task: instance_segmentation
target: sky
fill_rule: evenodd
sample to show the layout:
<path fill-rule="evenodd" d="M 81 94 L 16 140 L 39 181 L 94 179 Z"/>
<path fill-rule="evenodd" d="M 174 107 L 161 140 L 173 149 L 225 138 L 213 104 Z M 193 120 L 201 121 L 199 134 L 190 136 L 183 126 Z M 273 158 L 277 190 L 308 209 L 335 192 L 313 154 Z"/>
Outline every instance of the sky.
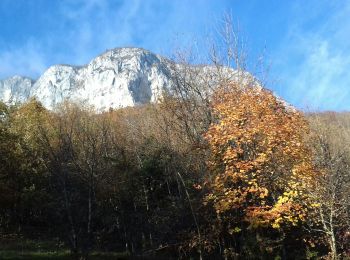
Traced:
<path fill-rule="evenodd" d="M 50 66 L 56 64 L 83 65 L 108 49 L 119 47 L 140 47 L 171 58 L 178 49 L 187 50 L 195 47 L 198 53 L 205 53 L 210 42 L 219 39 L 219 32 L 222 27 L 222 19 L 225 14 L 230 15 L 239 36 L 244 40 L 247 57 L 248 68 L 252 73 L 266 82 L 266 86 L 293 105 L 306 111 L 323 110 L 350 111 L 350 1 L 344 0 L 293 0 L 286 1 L 272 0 L 94 0 L 0 0 L 0 79 L 15 75 L 29 76 L 35 79 Z"/>

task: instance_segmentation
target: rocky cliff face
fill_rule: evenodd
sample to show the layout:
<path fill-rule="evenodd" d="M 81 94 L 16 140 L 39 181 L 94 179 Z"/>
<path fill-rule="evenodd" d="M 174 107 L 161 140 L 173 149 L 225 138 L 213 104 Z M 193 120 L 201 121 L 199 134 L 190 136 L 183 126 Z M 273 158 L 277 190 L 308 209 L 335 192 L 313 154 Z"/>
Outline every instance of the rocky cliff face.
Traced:
<path fill-rule="evenodd" d="M 24 102 L 29 98 L 31 94 L 31 90 L 34 83 L 32 79 L 25 77 L 18 76 L 14 76 L 4 80 L 0 80 L 0 100 L 1 100 L 7 103 L 13 103 Z"/>
<path fill-rule="evenodd" d="M 136 48 L 121 48 L 108 51 L 92 60 L 89 64 L 79 67 L 64 65 L 55 65 L 46 70 L 40 78 L 35 82 L 28 78 L 16 76 L 11 78 L 0 81 L 0 99 L 7 103 L 22 102 L 26 101 L 29 97 L 35 97 L 42 102 L 45 107 L 52 108 L 57 104 L 67 99 L 86 103 L 92 105 L 99 110 L 106 110 L 110 108 L 116 108 L 136 105 L 151 102 L 155 102 L 161 95 L 163 90 L 170 88 L 169 67 L 170 62 L 166 59 L 162 57 L 145 50 Z"/>
<path fill-rule="evenodd" d="M 186 88 L 187 81 L 196 82 L 202 86 L 216 86 L 219 77 L 231 77 L 231 81 L 241 78 L 233 69 L 207 66 L 193 66 L 182 64 L 176 64 L 165 58 L 140 48 L 117 48 L 106 52 L 93 60 L 85 66 L 55 65 L 49 68 L 35 81 L 29 78 L 16 76 L 0 81 L 0 99 L 6 103 L 13 103 L 24 102 L 33 96 L 47 108 L 51 109 L 64 100 L 69 100 L 94 106 L 99 111 L 105 111 L 111 108 L 117 108 L 155 102 L 166 92 L 175 94 L 173 86 L 180 83 Z M 251 80 L 250 74 L 246 73 L 243 78 Z M 202 94 L 206 95 L 211 90 L 205 89 Z M 177 79 L 182 82 L 174 82 L 174 74 Z M 203 89 L 197 89 L 200 93 Z"/>

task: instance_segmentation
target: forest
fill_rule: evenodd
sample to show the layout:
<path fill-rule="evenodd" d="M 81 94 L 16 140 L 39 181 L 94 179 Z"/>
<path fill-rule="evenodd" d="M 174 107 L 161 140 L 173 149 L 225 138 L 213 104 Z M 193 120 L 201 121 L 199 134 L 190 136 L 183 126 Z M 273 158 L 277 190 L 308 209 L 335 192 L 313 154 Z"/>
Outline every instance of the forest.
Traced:
<path fill-rule="evenodd" d="M 242 74 L 242 78 L 221 79 L 210 95 L 203 95 L 202 87 L 207 83 L 192 77 L 177 77 L 177 84 L 172 95 L 166 95 L 159 103 L 120 109 L 99 113 L 83 104 L 64 102 L 51 111 L 46 109 L 35 99 L 20 105 L 0 104 L 0 257 L 5 258 L 14 250 L 25 252 L 31 242 L 37 250 L 52 252 L 41 259 L 63 255 L 70 259 L 103 259 L 103 253 L 111 259 L 138 257 L 149 259 L 344 259 L 350 256 L 350 148 L 350 114 L 346 112 L 303 113 L 276 97 L 273 93 Z M 96 258 L 96 252 L 100 252 L 102 258 Z"/>
<path fill-rule="evenodd" d="M 149 104 L 99 111 L 81 102 L 64 101 L 50 111 L 34 98 L 22 104 L 0 104 L 0 259 L 282 259 L 350 259 L 350 139 L 350 112 L 313 112 L 301 111 L 279 98 L 254 76 L 247 72 L 242 44 L 228 21 L 225 25 L 221 39 L 222 44 L 210 52 L 211 67 L 194 66 L 181 52 L 169 73 L 173 86 L 169 92 L 164 92 L 161 99 Z"/>

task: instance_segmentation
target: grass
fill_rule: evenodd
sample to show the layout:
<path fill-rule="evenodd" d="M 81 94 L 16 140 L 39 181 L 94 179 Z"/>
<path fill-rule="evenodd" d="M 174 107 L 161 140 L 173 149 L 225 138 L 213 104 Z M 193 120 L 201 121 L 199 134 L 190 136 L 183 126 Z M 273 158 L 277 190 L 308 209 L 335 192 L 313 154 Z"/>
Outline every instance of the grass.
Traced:
<path fill-rule="evenodd" d="M 44 259 L 53 260 L 60 260 L 73 259 L 68 249 L 63 247 L 63 245 L 55 241 L 48 241 L 32 240 L 15 237 L 9 237 L 0 239 L 0 259 L 9 260 L 36 259 L 40 260 Z M 97 260 L 98 259 L 129 259 L 126 253 L 106 252 L 91 252 L 89 259 Z"/>
<path fill-rule="evenodd" d="M 68 250 L 67 252 L 63 251 L 59 252 L 47 252 L 27 251 L 23 251 L 1 250 L 0 253 L 0 259 L 51 259 L 61 259 L 59 260 L 67 259 L 71 259 L 71 255 L 70 257 Z"/>
<path fill-rule="evenodd" d="M 0 259 L 5 259 L 9 260 L 20 259 L 18 260 L 27 259 L 32 259 L 36 260 L 36 259 L 40 260 L 44 259 L 55 260 L 64 260 L 73 259 L 73 257 L 71 256 L 69 251 L 51 252 L 33 252 L 29 251 L 25 252 L 9 251 L 0 251 Z M 109 253 L 93 252 L 89 255 L 89 259 L 95 260 L 99 259 L 103 260 L 104 259 L 129 259 L 126 254 L 122 253 Z"/>

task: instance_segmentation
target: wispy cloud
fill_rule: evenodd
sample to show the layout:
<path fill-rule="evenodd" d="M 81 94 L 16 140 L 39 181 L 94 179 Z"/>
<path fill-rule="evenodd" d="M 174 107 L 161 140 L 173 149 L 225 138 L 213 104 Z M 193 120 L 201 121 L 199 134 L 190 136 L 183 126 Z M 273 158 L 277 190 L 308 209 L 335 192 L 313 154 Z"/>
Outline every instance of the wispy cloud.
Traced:
<path fill-rule="evenodd" d="M 43 67 L 59 63 L 81 65 L 89 62 L 92 58 L 110 48 L 131 46 L 144 48 L 159 53 L 169 55 L 174 45 L 179 43 L 184 44 L 189 42 L 191 38 L 199 38 L 208 30 L 207 26 L 210 22 L 211 17 L 222 15 L 230 1 L 223 1 L 219 4 L 210 1 L 200 0 L 194 0 L 190 2 L 181 0 L 167 1 L 150 0 L 146 1 L 138 0 L 122 0 L 118 1 L 112 0 L 54 0 L 50 1 L 36 0 L 42 4 L 31 19 L 40 26 L 44 23 L 48 24 L 46 29 L 29 40 L 25 39 L 10 46 L 6 43 L 6 39 L 0 39 L 0 51 L 1 64 L 0 77 L 8 76 L 14 74 L 25 74 L 35 77 L 43 71 Z M 10 8 L 14 8 L 12 1 L 0 3 L 0 13 L 2 4 L 4 11 Z M 24 28 L 9 28 L 15 32 Z M 51 3 L 55 3 L 55 9 L 49 8 Z M 27 31 L 27 35 L 33 35 L 33 31 Z M 2 43 L 5 43 L 5 48 L 1 48 Z"/>
<path fill-rule="evenodd" d="M 313 0 L 307 1 L 298 0 L 287 4 L 282 4 L 276 0 L 270 5 L 257 0 L 245 5 L 239 1 L 183 0 L 162 1 L 156 0 L 48 0 L 24 1 L 17 5 L 17 1 L 0 0 L 0 22 L 2 26 L 0 37 L 0 78 L 20 74 L 38 77 L 48 66 L 59 63 L 81 65 L 88 62 L 97 55 L 110 48 L 131 46 L 140 47 L 165 55 L 171 55 L 176 48 L 186 47 L 196 42 L 206 46 L 206 36 L 214 31 L 220 19 L 225 11 L 236 10 L 238 20 L 242 22 L 243 30 L 248 32 L 253 49 L 260 50 L 263 46 L 254 45 L 255 41 L 261 42 L 266 39 L 266 46 L 274 48 L 267 54 L 273 60 L 271 77 L 279 79 L 279 85 L 274 88 L 279 95 L 291 103 L 300 107 L 315 109 L 350 109 L 350 42 L 348 38 L 350 34 L 350 2 L 346 1 Z M 15 17 L 17 22 L 8 22 Z M 274 11 L 270 12 L 273 5 Z"/>
<path fill-rule="evenodd" d="M 38 47 L 32 41 L 28 41 L 27 43 L 19 48 L 6 50 L 0 53 L 0 77 L 6 77 L 14 75 L 14 74 L 19 75 L 36 77 L 41 74 L 44 69 L 48 67 L 44 56 Z"/>
<path fill-rule="evenodd" d="M 350 109 L 350 43 L 348 37 L 350 34 L 350 18 L 348 15 L 350 11 L 350 2 L 341 2 L 344 4 L 330 4 L 324 1 L 317 1 L 316 8 L 311 10 L 308 16 L 300 15 L 306 10 L 295 9 L 295 19 L 291 24 L 285 39 L 281 44 L 281 48 L 276 55 L 278 61 L 276 65 L 281 78 L 279 83 L 285 86 L 285 88 L 277 90 L 292 103 L 297 105 L 302 108 L 313 110 L 339 110 Z"/>
<path fill-rule="evenodd" d="M 221 11 L 214 10 L 215 4 L 209 1 L 197 0 L 192 1 L 190 6 L 187 1 L 166 1 L 150 0 L 146 1 L 138 0 L 119 1 L 117 5 L 112 1 L 103 0 L 99 1 L 93 0 L 73 2 L 66 0 L 66 4 L 62 6 L 62 15 L 71 21 L 72 25 L 66 37 L 68 43 L 75 51 L 76 60 L 86 60 L 86 55 L 97 50 L 112 48 L 118 46 L 133 46 L 142 47 L 158 52 L 168 52 L 179 40 L 183 43 L 190 38 L 195 37 L 199 38 L 207 31 L 210 20 L 214 15 L 221 16 L 225 9 L 225 5 L 221 5 Z M 215 25 L 212 21 L 210 25 Z M 75 6 L 79 6 L 78 10 Z"/>

